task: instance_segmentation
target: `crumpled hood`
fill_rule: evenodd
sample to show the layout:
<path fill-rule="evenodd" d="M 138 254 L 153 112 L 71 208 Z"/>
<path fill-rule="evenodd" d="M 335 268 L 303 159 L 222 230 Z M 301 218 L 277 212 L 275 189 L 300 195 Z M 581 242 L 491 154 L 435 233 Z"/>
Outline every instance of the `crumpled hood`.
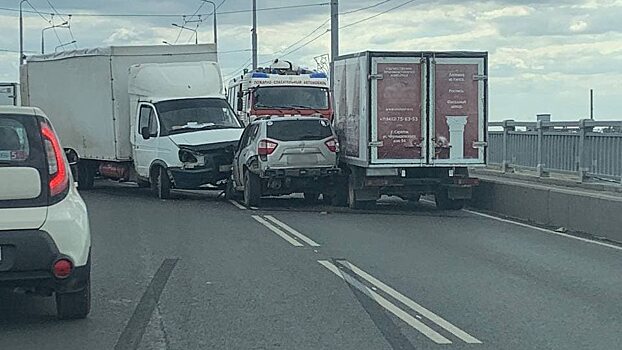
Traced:
<path fill-rule="evenodd" d="M 202 130 L 173 135 L 169 135 L 170 139 L 177 145 L 200 145 L 220 143 L 226 142 L 239 141 L 244 129 L 242 127 L 237 129 L 224 129 L 206 130 Z"/>

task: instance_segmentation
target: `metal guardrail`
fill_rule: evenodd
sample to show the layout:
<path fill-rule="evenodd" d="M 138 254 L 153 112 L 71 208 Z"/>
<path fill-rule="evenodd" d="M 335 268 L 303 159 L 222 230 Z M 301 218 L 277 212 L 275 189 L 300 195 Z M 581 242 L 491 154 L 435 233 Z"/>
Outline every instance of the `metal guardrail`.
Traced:
<path fill-rule="evenodd" d="M 584 120 L 568 122 L 519 122 L 511 120 L 500 122 L 490 122 L 488 133 L 488 164 L 500 164 L 504 172 L 510 171 L 515 168 L 524 168 L 536 171 L 539 176 L 546 176 L 550 173 L 561 173 L 577 175 L 581 182 L 589 178 L 598 178 L 622 183 L 622 121 L 602 121 Z"/>

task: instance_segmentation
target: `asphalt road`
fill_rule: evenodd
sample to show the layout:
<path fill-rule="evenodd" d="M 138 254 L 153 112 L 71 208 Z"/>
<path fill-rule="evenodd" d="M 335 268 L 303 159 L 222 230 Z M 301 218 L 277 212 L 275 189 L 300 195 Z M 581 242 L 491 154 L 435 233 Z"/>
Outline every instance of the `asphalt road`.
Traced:
<path fill-rule="evenodd" d="M 305 205 L 301 199 L 267 199 L 265 209 L 244 208 L 217 197 L 216 192 L 178 194 L 175 200 L 155 200 L 147 190 L 105 183 L 94 191 L 82 193 L 90 211 L 93 240 L 93 310 L 87 320 L 62 322 L 55 319 L 53 299 L 0 292 L 0 349 L 447 349 L 621 349 L 622 344 L 622 249 L 590 243 L 461 211 L 455 212 L 438 211 L 427 203 L 411 204 L 390 200 L 369 211 L 357 212 Z"/>

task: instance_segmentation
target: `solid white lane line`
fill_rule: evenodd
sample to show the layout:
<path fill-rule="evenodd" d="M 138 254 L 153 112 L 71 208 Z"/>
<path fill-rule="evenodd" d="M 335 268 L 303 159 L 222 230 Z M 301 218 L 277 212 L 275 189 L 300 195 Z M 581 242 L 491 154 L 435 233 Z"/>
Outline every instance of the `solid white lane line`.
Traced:
<path fill-rule="evenodd" d="M 247 210 L 247 208 L 240 204 L 236 201 L 233 200 L 229 200 L 230 203 L 236 207 L 241 210 Z"/>
<path fill-rule="evenodd" d="M 305 242 L 309 245 L 313 247 L 318 247 L 321 245 L 294 229 L 288 225 L 277 219 L 271 215 L 265 215 L 264 217 L 275 224 L 281 227 L 293 235 L 297 237 L 301 240 Z"/>
<path fill-rule="evenodd" d="M 299 247 L 303 246 L 303 244 L 302 244 L 291 237 L 284 232 L 280 229 L 269 222 L 260 217 L 261 216 L 252 215 L 253 218 L 260 223 L 275 233 L 288 242 L 294 246 Z"/>
<path fill-rule="evenodd" d="M 354 287 L 370 297 L 381 306 L 411 326 L 436 343 L 441 344 L 451 344 L 452 342 L 417 319 L 404 311 L 377 293 L 371 290 L 348 274 L 339 270 L 334 264 L 326 260 L 317 260 L 320 264 Z"/>
<path fill-rule="evenodd" d="M 507 219 L 467 209 L 462 209 L 462 211 L 475 215 L 495 220 L 506 223 L 512 224 L 523 227 L 537 230 L 543 232 L 577 240 L 588 243 L 590 243 L 618 250 L 622 250 L 622 247 L 615 245 L 584 238 L 547 229 Z M 424 199 L 420 200 L 431 204 L 435 204 L 435 202 Z"/>
<path fill-rule="evenodd" d="M 474 344 L 478 344 L 482 343 L 481 341 L 455 326 L 426 308 L 405 296 L 391 287 L 367 273 L 348 261 L 342 260 L 338 261 L 353 272 L 366 280 L 413 310 L 441 327 L 467 343 Z"/>
<path fill-rule="evenodd" d="M 519 226 L 536 230 L 543 232 L 560 236 L 573 239 L 584 242 L 598 245 L 622 251 L 622 247 L 615 245 L 584 238 L 551 230 L 527 224 L 498 217 L 466 209 L 462 210 L 466 212 L 475 215 L 490 219 L 496 220 L 501 222 L 513 224 Z"/>

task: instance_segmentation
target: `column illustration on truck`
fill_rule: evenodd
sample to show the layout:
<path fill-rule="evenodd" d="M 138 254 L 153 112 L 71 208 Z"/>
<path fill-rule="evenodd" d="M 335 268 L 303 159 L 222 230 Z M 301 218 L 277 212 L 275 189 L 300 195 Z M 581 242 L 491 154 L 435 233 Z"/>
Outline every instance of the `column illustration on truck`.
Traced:
<path fill-rule="evenodd" d="M 464 133 L 465 127 L 467 123 L 468 116 L 445 116 L 446 120 L 449 130 L 449 143 L 451 146 L 450 150 L 449 159 L 454 159 L 458 160 L 464 158 Z"/>

